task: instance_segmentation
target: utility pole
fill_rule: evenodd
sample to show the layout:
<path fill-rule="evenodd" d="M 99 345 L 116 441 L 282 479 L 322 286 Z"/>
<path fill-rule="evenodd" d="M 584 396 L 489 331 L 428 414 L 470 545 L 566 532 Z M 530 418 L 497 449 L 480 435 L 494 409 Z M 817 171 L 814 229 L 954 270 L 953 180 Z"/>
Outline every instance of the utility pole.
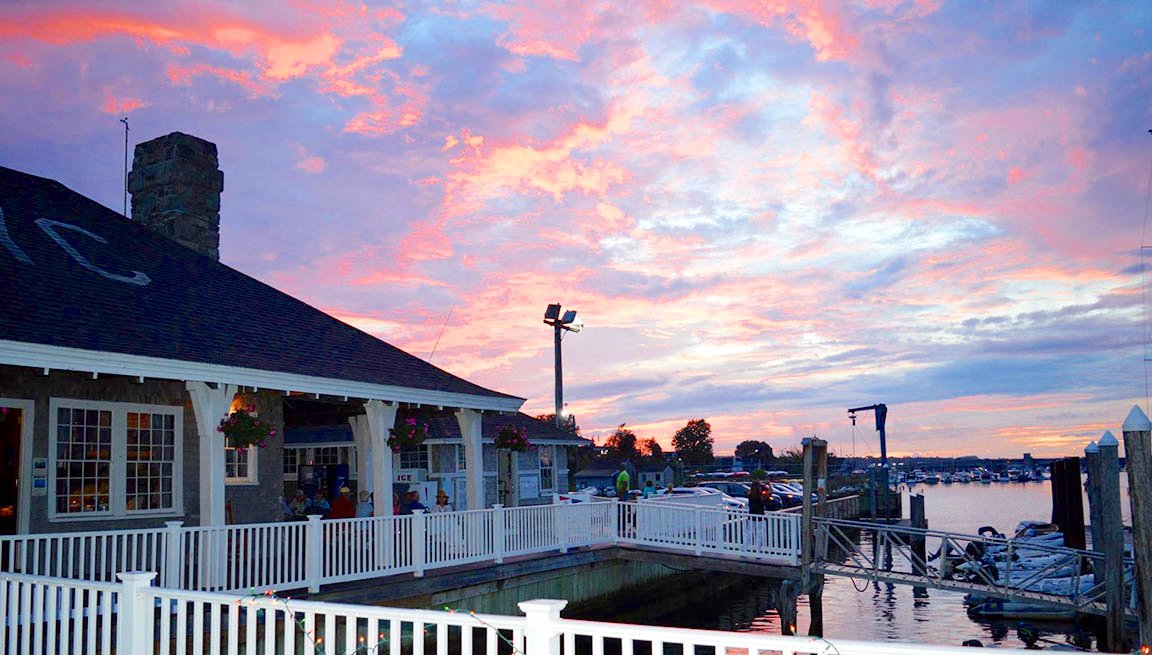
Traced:
<path fill-rule="evenodd" d="M 129 126 L 127 117 L 124 117 L 119 120 L 123 123 L 125 132 L 124 153 L 124 165 L 123 188 L 123 216 L 128 219 L 128 162 L 129 140 Z"/>

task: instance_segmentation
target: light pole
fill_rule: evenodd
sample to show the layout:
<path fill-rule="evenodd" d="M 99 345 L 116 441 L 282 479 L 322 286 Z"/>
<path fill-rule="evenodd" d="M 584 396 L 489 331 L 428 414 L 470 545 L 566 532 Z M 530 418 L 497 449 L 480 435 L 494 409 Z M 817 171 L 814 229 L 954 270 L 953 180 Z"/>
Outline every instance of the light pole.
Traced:
<path fill-rule="evenodd" d="M 563 429 L 562 413 L 563 403 L 562 368 L 561 343 L 563 331 L 580 332 L 584 326 L 577 318 L 577 311 L 568 309 L 561 317 L 561 305 L 557 303 L 547 305 L 543 323 L 553 326 L 554 332 L 555 386 L 555 421 L 558 428 Z"/>

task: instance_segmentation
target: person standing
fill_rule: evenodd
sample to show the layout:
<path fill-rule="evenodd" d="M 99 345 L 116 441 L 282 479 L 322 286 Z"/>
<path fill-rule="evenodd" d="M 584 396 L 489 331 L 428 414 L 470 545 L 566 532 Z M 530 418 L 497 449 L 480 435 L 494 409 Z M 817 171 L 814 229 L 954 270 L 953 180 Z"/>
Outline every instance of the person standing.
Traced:
<path fill-rule="evenodd" d="M 448 502 L 449 498 L 445 490 L 441 489 L 437 492 L 435 505 L 430 509 L 429 513 L 441 513 L 454 511 L 452 505 Z"/>
<path fill-rule="evenodd" d="M 656 491 L 653 484 L 653 480 L 647 480 L 643 489 L 642 498 L 647 499 L 655 495 Z"/>
<path fill-rule="evenodd" d="M 332 502 L 328 517 L 332 519 L 342 519 L 355 517 L 356 511 L 356 507 L 351 498 L 351 491 L 349 487 L 341 487 L 338 497 Z"/>
<path fill-rule="evenodd" d="M 628 500 L 628 493 L 630 489 L 630 477 L 624 464 L 621 464 L 615 479 L 615 485 L 617 496 L 620 501 L 624 501 Z"/>
<path fill-rule="evenodd" d="M 366 489 L 359 492 L 359 501 L 356 507 L 355 518 L 365 518 L 373 516 L 374 507 L 369 493 Z"/>
<path fill-rule="evenodd" d="M 764 498 L 764 489 L 757 477 L 752 482 L 749 489 L 748 502 L 748 508 L 749 514 L 756 515 L 762 515 L 765 513 Z"/>

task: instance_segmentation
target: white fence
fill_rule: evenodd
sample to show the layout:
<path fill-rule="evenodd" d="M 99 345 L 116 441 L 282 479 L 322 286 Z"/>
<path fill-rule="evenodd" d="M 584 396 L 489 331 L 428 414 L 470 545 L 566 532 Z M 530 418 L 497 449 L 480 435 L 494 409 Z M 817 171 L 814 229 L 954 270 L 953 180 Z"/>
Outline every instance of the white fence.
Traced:
<path fill-rule="evenodd" d="M 622 503 L 612 502 L 560 503 L 536 506 L 387 517 L 292 522 L 187 528 L 174 521 L 159 529 L 46 535 L 19 535 L 0 538 L 0 572 L 112 583 L 120 571 L 156 571 L 158 586 L 191 591 L 235 591 L 255 589 L 309 589 L 317 592 L 321 585 L 400 574 L 422 575 L 428 570 L 486 561 L 500 563 L 510 557 L 615 543 L 657 547 L 698 554 L 727 553 L 783 564 L 797 564 L 799 549 L 799 516 L 780 514 L 757 516 L 711 508 L 664 503 Z"/>
<path fill-rule="evenodd" d="M 888 642 L 877 643 L 804 637 L 794 637 L 569 620 L 561 617 L 566 600 L 532 600 L 518 604 L 525 616 L 482 615 L 466 611 L 428 611 L 290 600 L 272 595 L 237 596 L 231 594 L 173 590 L 150 586 L 154 573 L 120 573 L 121 583 L 101 583 L 0 573 L 0 649 L 10 655 L 44 655 L 62 653 L 77 655 L 350 655 L 354 653 L 404 655 L 463 653 L 545 655 L 601 655 L 606 652 L 690 655 L 764 654 L 799 655 L 968 655 L 969 649 Z"/>

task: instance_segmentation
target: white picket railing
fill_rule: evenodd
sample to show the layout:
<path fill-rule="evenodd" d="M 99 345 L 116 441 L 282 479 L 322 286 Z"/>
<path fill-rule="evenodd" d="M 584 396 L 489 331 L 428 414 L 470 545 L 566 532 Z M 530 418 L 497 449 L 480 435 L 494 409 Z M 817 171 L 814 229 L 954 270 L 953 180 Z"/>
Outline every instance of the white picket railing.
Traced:
<path fill-rule="evenodd" d="M 480 615 L 464 610 L 432 611 L 301 601 L 268 594 L 243 595 L 176 590 L 152 586 L 153 573 L 125 573 L 119 584 L 0 574 L 0 650 L 11 655 L 47 655 L 57 653 L 80 655 L 303 655 L 368 653 L 383 654 L 459 653 L 557 655 L 650 652 L 706 652 L 716 655 L 731 653 L 798 655 L 967 655 L 969 649 L 890 642 L 870 642 L 608 623 L 565 619 L 560 616 L 567 600 L 532 600 L 518 603 L 525 616 Z"/>
<path fill-rule="evenodd" d="M 691 550 L 694 554 L 715 553 L 734 554 L 770 562 L 792 565 L 798 564 L 800 549 L 800 517 L 781 513 L 759 515 L 671 503 L 630 503 L 620 505 L 619 541 L 629 543 L 681 550 Z"/>
<path fill-rule="evenodd" d="M 161 529 L 0 537 L 0 570 L 14 573 L 113 583 L 120 571 L 156 571 L 159 586 L 195 591 L 229 592 L 256 589 L 320 589 L 321 585 L 407 573 L 422 575 L 428 570 L 486 561 L 502 563 L 505 558 L 603 544 L 618 543 L 653 546 L 695 553 L 728 553 L 776 563 L 796 564 L 799 552 L 799 516 L 780 514 L 760 516 L 670 503 L 618 503 L 614 501 L 573 503 L 428 514 L 421 512 L 407 516 L 328 520 L 312 517 L 308 521 L 185 528 L 180 522 L 169 522 Z"/>

